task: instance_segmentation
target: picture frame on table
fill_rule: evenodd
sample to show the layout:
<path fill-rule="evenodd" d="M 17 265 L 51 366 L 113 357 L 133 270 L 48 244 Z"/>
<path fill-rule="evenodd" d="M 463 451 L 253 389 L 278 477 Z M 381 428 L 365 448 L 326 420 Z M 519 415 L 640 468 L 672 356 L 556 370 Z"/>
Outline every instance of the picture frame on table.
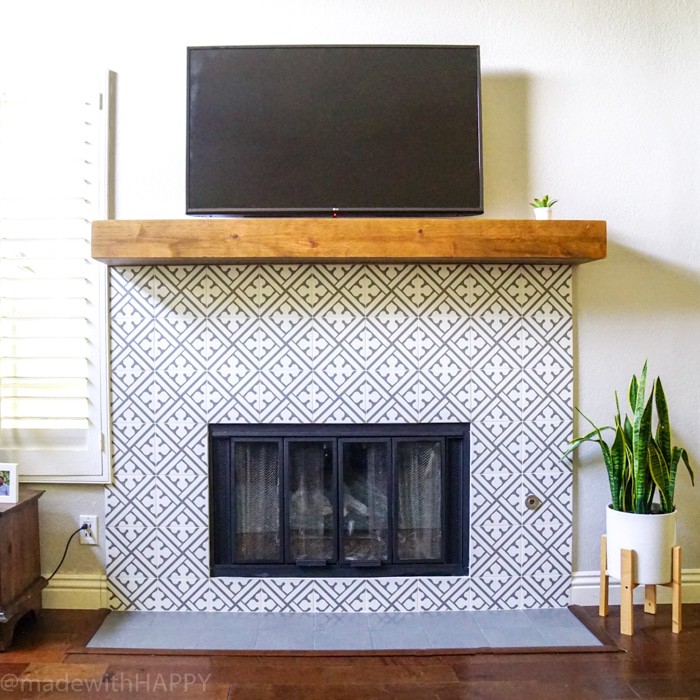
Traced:
<path fill-rule="evenodd" d="M 18 476 L 16 463 L 0 463 L 0 504 L 13 504 L 18 502 Z"/>

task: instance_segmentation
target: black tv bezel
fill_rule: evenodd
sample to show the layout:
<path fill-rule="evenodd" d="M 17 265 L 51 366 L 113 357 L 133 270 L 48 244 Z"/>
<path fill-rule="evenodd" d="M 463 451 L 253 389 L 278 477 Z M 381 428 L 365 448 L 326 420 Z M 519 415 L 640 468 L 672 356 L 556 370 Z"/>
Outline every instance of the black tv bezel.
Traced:
<path fill-rule="evenodd" d="M 187 46 L 186 160 L 186 215 L 200 217 L 262 218 L 266 217 L 287 218 L 297 218 L 308 217 L 312 218 L 389 217 L 396 218 L 457 217 L 478 216 L 484 213 L 482 96 L 481 83 L 480 45 L 408 44 L 346 44 L 272 45 L 241 45 Z M 192 53 L 199 50 L 234 49 L 288 49 L 296 48 L 343 49 L 347 48 L 414 49 L 470 49 L 475 51 L 477 80 L 476 89 L 476 104 L 478 132 L 477 139 L 478 152 L 479 200 L 478 206 L 471 208 L 384 207 L 380 208 L 365 207 L 345 208 L 324 207 L 314 208 L 237 208 L 233 207 L 219 208 L 195 208 L 190 206 L 190 153 L 191 57 Z"/>

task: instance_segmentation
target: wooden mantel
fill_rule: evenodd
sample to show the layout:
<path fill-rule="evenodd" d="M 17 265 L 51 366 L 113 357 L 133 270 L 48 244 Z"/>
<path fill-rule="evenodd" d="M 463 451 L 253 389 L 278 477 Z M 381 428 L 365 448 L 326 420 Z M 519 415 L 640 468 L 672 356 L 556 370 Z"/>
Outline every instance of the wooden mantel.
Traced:
<path fill-rule="evenodd" d="M 92 225 L 92 257 L 109 265 L 161 265 L 235 263 L 357 263 L 361 262 L 581 264 L 606 257 L 606 225 L 605 221 L 565 220 L 544 221 L 473 218 L 195 218 L 179 220 L 117 220 L 95 221 Z"/>

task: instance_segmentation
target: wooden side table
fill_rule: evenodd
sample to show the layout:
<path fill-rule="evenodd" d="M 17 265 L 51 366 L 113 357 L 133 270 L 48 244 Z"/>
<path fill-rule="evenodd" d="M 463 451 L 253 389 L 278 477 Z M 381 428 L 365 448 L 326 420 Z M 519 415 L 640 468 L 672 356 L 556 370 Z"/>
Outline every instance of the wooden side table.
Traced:
<path fill-rule="evenodd" d="M 41 576 L 40 567 L 38 500 L 44 491 L 20 489 L 18 504 L 0 504 L 0 651 L 6 650 L 11 642 L 16 624 L 28 611 L 38 615 L 42 610 L 41 592 L 47 585 L 46 579 Z"/>

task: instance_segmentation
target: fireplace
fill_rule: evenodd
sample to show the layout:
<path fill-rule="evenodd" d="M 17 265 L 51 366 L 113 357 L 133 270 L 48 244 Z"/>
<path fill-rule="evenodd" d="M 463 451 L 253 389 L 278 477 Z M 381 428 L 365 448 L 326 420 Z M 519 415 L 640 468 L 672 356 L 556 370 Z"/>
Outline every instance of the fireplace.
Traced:
<path fill-rule="evenodd" d="M 563 266 L 513 265 L 287 265 L 128 266 L 111 268 L 111 359 L 114 480 L 106 495 L 106 565 L 112 609 L 321 612 L 435 611 L 550 607 L 568 605 L 571 567 L 571 462 L 561 458 L 572 429 L 572 357 L 571 268 Z M 288 575 L 262 575 L 247 569 L 237 576 L 212 575 L 211 511 L 215 506 L 210 479 L 210 425 L 331 426 L 359 426 L 460 424 L 469 426 L 468 536 L 463 532 L 464 569 L 457 574 L 385 575 L 385 564 L 363 568 L 330 564 L 318 569 L 290 562 Z M 543 503 L 536 511 L 525 507 L 530 494 Z"/>
<path fill-rule="evenodd" d="M 304 425 L 219 425 L 210 425 L 210 504 L 211 572 L 213 576 L 364 576 L 466 574 L 468 531 L 468 426 L 464 424 Z"/>

